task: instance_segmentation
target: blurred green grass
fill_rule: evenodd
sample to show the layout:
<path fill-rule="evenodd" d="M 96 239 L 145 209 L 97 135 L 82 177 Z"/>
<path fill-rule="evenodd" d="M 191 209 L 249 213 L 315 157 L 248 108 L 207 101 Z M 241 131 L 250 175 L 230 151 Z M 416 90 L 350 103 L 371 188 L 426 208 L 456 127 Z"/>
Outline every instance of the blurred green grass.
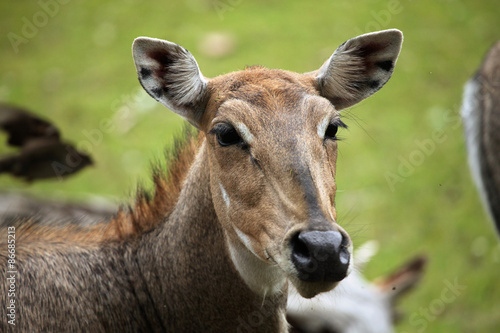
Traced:
<path fill-rule="evenodd" d="M 500 4 L 496 1 L 439 1 L 383 0 L 347 2 L 332 1 L 196 0 L 159 2 L 74 0 L 58 5 L 58 9 L 30 38 L 15 51 L 8 37 L 11 32 L 23 37 L 23 18 L 31 22 L 43 9 L 37 1 L 0 2 L 0 101 L 22 106 L 50 119 L 62 130 L 64 137 L 77 144 L 88 143 L 97 165 L 63 182 L 43 181 L 31 185 L 0 175 L 0 190 L 21 190 L 43 196 L 56 196 L 80 199 L 94 193 L 117 201 L 129 198 L 138 182 L 149 186 L 149 162 L 161 160 L 162 151 L 182 129 L 182 120 L 143 94 L 137 81 L 130 49 L 134 37 L 147 36 L 171 40 L 189 49 L 195 56 L 204 74 L 211 77 L 255 64 L 301 72 L 315 70 L 346 39 L 372 30 L 398 28 L 405 33 L 405 42 L 393 78 L 379 93 L 346 112 L 346 122 L 350 127 L 339 147 L 337 209 L 340 223 L 352 234 L 356 245 L 373 238 L 380 242 L 381 250 L 368 267 L 367 275 L 372 278 L 389 271 L 412 255 L 425 252 L 431 261 L 422 285 L 401 303 L 406 315 L 397 328 L 402 332 L 496 332 L 500 326 L 500 285 L 497 280 L 500 269 L 500 246 L 469 176 L 459 112 L 463 84 L 474 72 L 488 48 L 499 38 Z M 237 41 L 234 51 L 220 60 L 201 53 L 199 45 L 209 31 L 232 33 Z M 387 180 L 388 173 L 397 174 L 402 162 L 413 158 L 417 163 L 392 188 Z M 447 281 L 466 286 L 452 301 L 443 301 L 447 288 Z M 110 130 L 103 130 L 102 122 L 111 119 L 116 126 Z M 439 143 L 432 139 L 436 129 L 444 133 Z M 427 154 L 420 144 L 427 141 Z M 8 150 L 0 146 L 0 154 Z"/>

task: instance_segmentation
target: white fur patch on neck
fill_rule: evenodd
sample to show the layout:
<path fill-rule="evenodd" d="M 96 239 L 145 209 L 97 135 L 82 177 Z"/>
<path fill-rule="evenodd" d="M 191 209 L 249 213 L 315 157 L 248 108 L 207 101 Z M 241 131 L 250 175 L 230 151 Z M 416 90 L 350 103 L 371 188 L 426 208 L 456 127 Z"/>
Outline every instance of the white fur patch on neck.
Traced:
<path fill-rule="evenodd" d="M 254 292 L 264 298 L 270 295 L 274 295 L 280 292 L 284 286 L 287 280 L 284 274 L 278 266 L 272 265 L 262 260 L 245 246 L 239 242 L 233 242 L 227 234 L 226 235 L 227 243 L 231 259 L 241 277 L 249 288 Z"/>

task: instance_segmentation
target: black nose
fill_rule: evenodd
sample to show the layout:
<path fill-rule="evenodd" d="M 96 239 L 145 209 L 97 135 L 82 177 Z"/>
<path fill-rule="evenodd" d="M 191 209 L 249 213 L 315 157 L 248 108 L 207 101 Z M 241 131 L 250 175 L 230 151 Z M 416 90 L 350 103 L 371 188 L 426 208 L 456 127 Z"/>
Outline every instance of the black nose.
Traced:
<path fill-rule="evenodd" d="M 292 237 L 291 242 L 292 252 L 291 259 L 299 274 L 298 278 L 304 281 L 313 282 L 334 282 L 339 281 L 346 277 L 350 259 L 350 255 L 347 247 L 349 242 L 348 238 L 338 231 L 302 231 Z"/>

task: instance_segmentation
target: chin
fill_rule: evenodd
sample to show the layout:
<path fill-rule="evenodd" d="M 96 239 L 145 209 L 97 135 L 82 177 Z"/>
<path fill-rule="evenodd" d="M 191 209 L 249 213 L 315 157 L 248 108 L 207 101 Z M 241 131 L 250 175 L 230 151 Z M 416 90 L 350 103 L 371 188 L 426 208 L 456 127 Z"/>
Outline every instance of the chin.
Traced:
<path fill-rule="evenodd" d="M 290 277 L 289 279 L 299 294 L 303 297 L 308 299 L 312 298 L 321 293 L 329 291 L 333 289 L 338 285 L 339 281 L 335 282 L 322 281 L 318 282 L 309 282 L 303 281 L 296 277 Z"/>

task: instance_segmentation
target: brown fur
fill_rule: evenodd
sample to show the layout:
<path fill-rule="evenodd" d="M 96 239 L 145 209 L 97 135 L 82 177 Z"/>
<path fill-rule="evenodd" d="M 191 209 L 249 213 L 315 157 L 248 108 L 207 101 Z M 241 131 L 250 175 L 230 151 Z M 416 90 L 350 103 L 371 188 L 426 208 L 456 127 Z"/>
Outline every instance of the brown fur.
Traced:
<path fill-rule="evenodd" d="M 352 244 L 348 235 L 336 222 L 335 198 L 336 129 L 341 124 L 339 111 L 331 101 L 341 97 L 323 95 L 325 83 L 317 73 L 300 74 L 256 67 L 210 79 L 204 78 L 191 54 L 175 43 L 139 37 L 134 43 L 133 52 L 140 82 L 150 95 L 182 116 L 204 133 L 197 138 L 191 138 L 175 158 L 167 178 L 158 168 L 154 175 L 155 192 L 152 198 L 140 193 L 132 209 L 122 209 L 109 224 L 103 223 L 87 228 L 26 226 L 16 230 L 17 327 L 0 322 L 2 330 L 96 332 L 283 332 L 287 330 L 285 311 L 288 279 L 303 297 L 310 297 L 331 289 L 350 272 Z M 370 56 L 383 52 L 384 68 L 360 72 L 358 97 L 353 92 L 344 103 L 356 103 L 373 93 L 389 79 L 402 41 L 402 34 L 394 29 L 360 37 L 361 45 L 370 44 L 365 67 L 377 67 Z M 311 251 L 298 246 L 301 232 L 314 234 Z M 0 285 L 0 296 L 8 303 L 9 281 Z M 336 57 L 324 65 L 336 76 Z M 315 268 L 297 263 L 297 256 L 306 257 Z M 7 307 L 0 307 L 0 317 L 7 318 Z M 378 87 L 370 83 L 376 76 Z"/>
<path fill-rule="evenodd" d="M 200 144 L 204 139 L 203 133 L 194 136 L 186 129 L 186 138 L 176 141 L 173 153 L 166 155 L 168 165 L 166 173 L 159 165 L 154 167 L 153 176 L 154 188 L 152 197 L 146 190 L 138 190 L 134 206 L 121 208 L 112 220 L 104 220 L 96 225 L 87 227 L 70 224 L 53 226 L 36 223 L 29 220 L 18 221 L 16 230 L 18 251 L 18 255 L 22 257 L 34 250 L 50 251 L 55 250 L 60 251 L 65 248 L 70 249 L 75 246 L 82 247 L 95 248 L 109 242 L 122 242 L 138 236 L 153 229 L 167 218 L 178 199 L 184 179 L 196 155 Z M 0 241 L 0 248 L 5 248 L 8 240 L 3 237 Z M 0 253 L 0 257 L 5 254 Z"/>

